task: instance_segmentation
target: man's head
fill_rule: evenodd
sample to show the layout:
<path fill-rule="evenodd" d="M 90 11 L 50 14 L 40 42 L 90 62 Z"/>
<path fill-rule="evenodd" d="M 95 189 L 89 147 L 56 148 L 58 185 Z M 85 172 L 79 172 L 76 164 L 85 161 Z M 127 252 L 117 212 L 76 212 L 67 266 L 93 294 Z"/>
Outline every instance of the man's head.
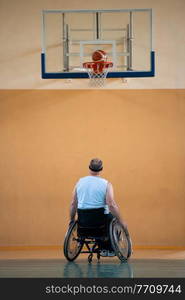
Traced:
<path fill-rule="evenodd" d="M 98 174 L 101 170 L 102 172 L 103 167 L 103 163 L 100 159 L 96 158 L 95 158 L 91 160 L 90 163 L 89 168 L 91 172 L 96 173 Z"/>

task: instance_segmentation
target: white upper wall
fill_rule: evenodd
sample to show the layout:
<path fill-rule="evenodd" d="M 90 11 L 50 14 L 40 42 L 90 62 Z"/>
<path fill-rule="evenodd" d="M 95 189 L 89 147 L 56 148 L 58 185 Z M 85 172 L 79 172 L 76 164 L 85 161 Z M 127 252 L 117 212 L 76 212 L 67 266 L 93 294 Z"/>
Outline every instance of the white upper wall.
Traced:
<path fill-rule="evenodd" d="M 30 1 L 18 0 L 0 0 L 0 89 L 69 89 L 88 88 L 88 80 L 85 79 L 68 81 L 66 80 L 49 80 L 41 79 L 40 57 L 41 51 L 41 11 L 44 9 L 110 9 L 153 8 L 153 48 L 156 53 L 156 76 L 153 78 L 138 78 L 128 79 L 126 84 L 119 79 L 109 80 L 106 88 L 113 88 L 123 89 L 127 88 L 134 89 L 181 89 L 185 88 L 185 0 L 90 0 L 34 0 Z"/>

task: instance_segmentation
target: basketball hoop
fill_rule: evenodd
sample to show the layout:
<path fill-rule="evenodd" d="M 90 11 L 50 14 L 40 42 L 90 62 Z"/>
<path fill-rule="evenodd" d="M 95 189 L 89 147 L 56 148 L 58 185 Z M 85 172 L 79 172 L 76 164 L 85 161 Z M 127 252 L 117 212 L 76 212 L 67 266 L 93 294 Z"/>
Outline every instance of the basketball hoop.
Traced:
<path fill-rule="evenodd" d="M 90 85 L 94 87 L 102 87 L 104 86 L 106 81 L 107 75 L 111 67 L 112 68 L 114 63 L 102 60 L 101 60 L 99 61 L 87 62 L 83 63 L 83 68 L 86 69 L 87 72 L 89 76 L 90 81 Z"/>

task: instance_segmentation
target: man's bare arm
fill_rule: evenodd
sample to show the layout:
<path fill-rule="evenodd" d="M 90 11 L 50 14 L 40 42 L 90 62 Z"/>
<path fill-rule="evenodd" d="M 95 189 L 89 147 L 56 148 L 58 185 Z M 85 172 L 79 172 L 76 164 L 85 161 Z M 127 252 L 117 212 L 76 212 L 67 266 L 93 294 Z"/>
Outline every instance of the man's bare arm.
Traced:
<path fill-rule="evenodd" d="M 74 189 L 72 195 L 72 199 L 70 209 L 70 222 L 75 220 L 75 217 L 77 209 L 77 200 L 76 189 Z"/>
<path fill-rule="evenodd" d="M 123 220 L 119 212 L 118 206 L 117 205 L 114 199 L 114 195 L 113 188 L 111 183 L 108 183 L 106 198 L 106 202 L 109 208 L 109 209 L 113 216 L 117 218 L 118 220 L 122 225 L 126 231 L 128 231 L 127 229 L 127 225 Z"/>

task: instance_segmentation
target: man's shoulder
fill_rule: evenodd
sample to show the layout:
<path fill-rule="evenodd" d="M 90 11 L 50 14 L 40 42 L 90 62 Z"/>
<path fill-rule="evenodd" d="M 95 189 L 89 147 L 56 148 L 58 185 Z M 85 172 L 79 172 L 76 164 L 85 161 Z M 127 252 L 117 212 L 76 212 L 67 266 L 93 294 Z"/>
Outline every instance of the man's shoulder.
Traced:
<path fill-rule="evenodd" d="M 89 176 L 85 176 L 80 178 L 79 178 L 77 182 L 78 183 L 83 181 L 88 180 Z"/>
<path fill-rule="evenodd" d="M 78 179 L 80 180 L 86 180 L 90 178 L 90 176 L 84 176 L 80 178 Z"/>
<path fill-rule="evenodd" d="M 103 181 L 106 183 L 108 183 L 108 180 L 106 178 L 100 177 L 102 180 Z"/>
<path fill-rule="evenodd" d="M 103 183 L 107 183 L 110 182 L 106 179 L 102 177 L 90 176 L 86 176 L 79 178 L 79 180 L 77 182 L 77 183 L 85 181 L 92 181 L 95 180 L 93 181 L 99 180 L 105 182 Z"/>

